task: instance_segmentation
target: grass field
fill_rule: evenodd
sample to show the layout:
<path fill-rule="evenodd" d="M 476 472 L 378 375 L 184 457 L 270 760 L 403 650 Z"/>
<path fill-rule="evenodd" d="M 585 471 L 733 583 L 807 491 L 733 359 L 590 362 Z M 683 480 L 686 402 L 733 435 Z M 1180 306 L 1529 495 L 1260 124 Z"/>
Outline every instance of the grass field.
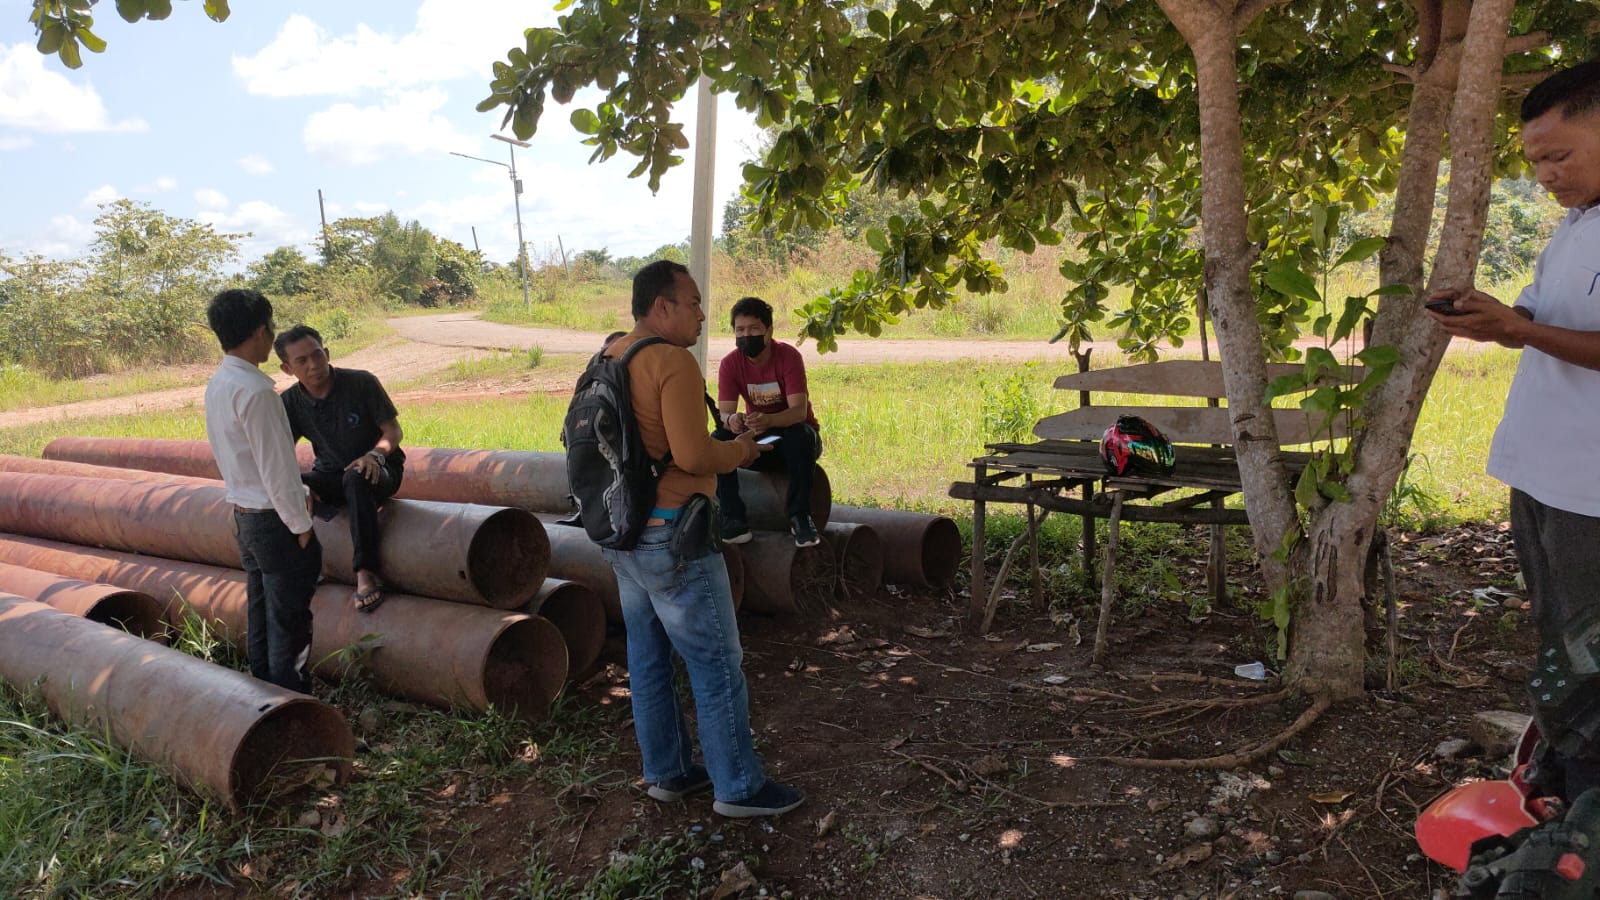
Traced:
<path fill-rule="evenodd" d="M 945 496 L 950 482 L 965 477 L 965 464 L 991 440 L 1022 436 L 996 432 L 1074 407 L 1077 396 L 1049 387 L 1057 372 L 1023 365 L 958 361 L 930 363 L 889 363 L 872 366 L 818 366 L 808 374 L 825 442 L 823 460 L 839 502 L 937 510 L 960 516 L 969 509 Z M 1447 355 L 1417 426 L 1410 485 L 1437 504 L 1428 517 L 1455 521 L 1498 515 L 1504 504 L 1504 488 L 1483 474 L 1483 464 L 1515 364 L 1514 352 L 1493 348 Z M 510 399 L 412 404 L 401 411 L 408 443 L 423 446 L 556 450 L 565 398 L 535 394 Z M 202 439 L 205 431 L 198 409 L 47 424 L 0 432 L 0 452 L 36 456 L 48 441 L 64 434 Z M 435 376 L 446 383 L 527 370 L 528 353 L 497 355 Z M 541 365 L 576 371 L 578 359 L 552 356 L 541 360 Z M 1117 395 L 1098 395 L 1097 403 L 1115 404 Z M 406 383 L 407 390 L 427 387 L 426 383 Z"/>

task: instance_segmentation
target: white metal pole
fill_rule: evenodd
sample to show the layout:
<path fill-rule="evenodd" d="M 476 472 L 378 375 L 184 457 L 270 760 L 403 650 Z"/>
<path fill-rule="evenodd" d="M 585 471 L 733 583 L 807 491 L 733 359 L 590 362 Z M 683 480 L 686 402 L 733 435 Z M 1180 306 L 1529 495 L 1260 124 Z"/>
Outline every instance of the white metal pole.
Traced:
<path fill-rule="evenodd" d="M 514 206 L 518 237 L 519 255 L 519 266 L 521 270 L 522 292 L 524 301 L 525 311 L 530 309 L 527 257 L 520 214 L 520 195 L 522 191 L 522 181 L 516 176 L 514 146 L 507 145 L 510 153 L 510 174 L 514 189 Z"/>
<path fill-rule="evenodd" d="M 694 149 L 694 177 L 689 270 L 701 290 L 707 321 L 692 352 L 703 372 L 707 361 L 708 335 L 714 316 L 718 314 L 712 300 L 711 266 L 713 237 L 714 165 L 717 99 L 712 92 L 709 78 L 702 74 L 698 81 L 696 131 Z"/>

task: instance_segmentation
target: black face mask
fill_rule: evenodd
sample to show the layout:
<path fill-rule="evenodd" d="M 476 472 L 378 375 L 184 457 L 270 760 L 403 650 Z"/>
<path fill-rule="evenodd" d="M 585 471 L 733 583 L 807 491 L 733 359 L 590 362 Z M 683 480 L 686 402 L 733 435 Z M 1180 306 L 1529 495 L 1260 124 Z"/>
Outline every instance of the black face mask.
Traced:
<path fill-rule="evenodd" d="M 749 358 L 754 358 L 760 355 L 766 348 L 766 335 L 751 335 L 737 336 L 735 340 L 737 348 Z"/>

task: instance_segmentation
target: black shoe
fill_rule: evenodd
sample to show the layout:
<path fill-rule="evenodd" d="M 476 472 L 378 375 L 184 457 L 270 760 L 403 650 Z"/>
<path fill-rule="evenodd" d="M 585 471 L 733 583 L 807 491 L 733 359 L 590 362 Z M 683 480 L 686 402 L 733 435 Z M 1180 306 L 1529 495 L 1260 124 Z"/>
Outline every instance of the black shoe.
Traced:
<path fill-rule="evenodd" d="M 796 788 L 768 779 L 761 789 L 749 797 L 739 801 L 730 802 L 714 801 L 713 811 L 723 816 L 734 818 L 745 818 L 783 814 L 795 809 L 804 802 L 804 795 Z"/>
<path fill-rule="evenodd" d="M 821 543 L 821 539 L 811 517 L 805 514 L 791 517 L 792 532 L 796 547 L 802 548 L 814 546 Z"/>
<path fill-rule="evenodd" d="M 709 788 L 712 782 L 706 769 L 699 765 L 693 765 L 682 775 L 648 786 L 647 793 L 651 798 L 663 802 L 676 802 L 690 795 Z"/>
<path fill-rule="evenodd" d="M 721 527 L 721 537 L 724 543 L 735 544 L 741 544 L 749 542 L 753 536 L 746 522 L 742 519 L 724 516 Z"/>

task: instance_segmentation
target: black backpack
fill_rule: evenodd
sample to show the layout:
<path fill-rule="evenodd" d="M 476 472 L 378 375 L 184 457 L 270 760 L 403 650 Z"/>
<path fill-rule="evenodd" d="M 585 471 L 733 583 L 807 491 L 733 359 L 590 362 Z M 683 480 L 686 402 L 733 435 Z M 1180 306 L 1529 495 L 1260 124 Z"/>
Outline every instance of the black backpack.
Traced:
<path fill-rule="evenodd" d="M 671 453 L 659 460 L 650 457 L 638 429 L 631 403 L 628 366 L 633 356 L 645 347 L 666 341 L 657 335 L 636 340 L 619 358 L 607 358 L 602 351 L 591 360 L 577 382 L 562 428 L 568 480 L 580 523 L 591 540 L 605 549 L 632 550 L 655 504 L 657 485 L 670 464 Z"/>

